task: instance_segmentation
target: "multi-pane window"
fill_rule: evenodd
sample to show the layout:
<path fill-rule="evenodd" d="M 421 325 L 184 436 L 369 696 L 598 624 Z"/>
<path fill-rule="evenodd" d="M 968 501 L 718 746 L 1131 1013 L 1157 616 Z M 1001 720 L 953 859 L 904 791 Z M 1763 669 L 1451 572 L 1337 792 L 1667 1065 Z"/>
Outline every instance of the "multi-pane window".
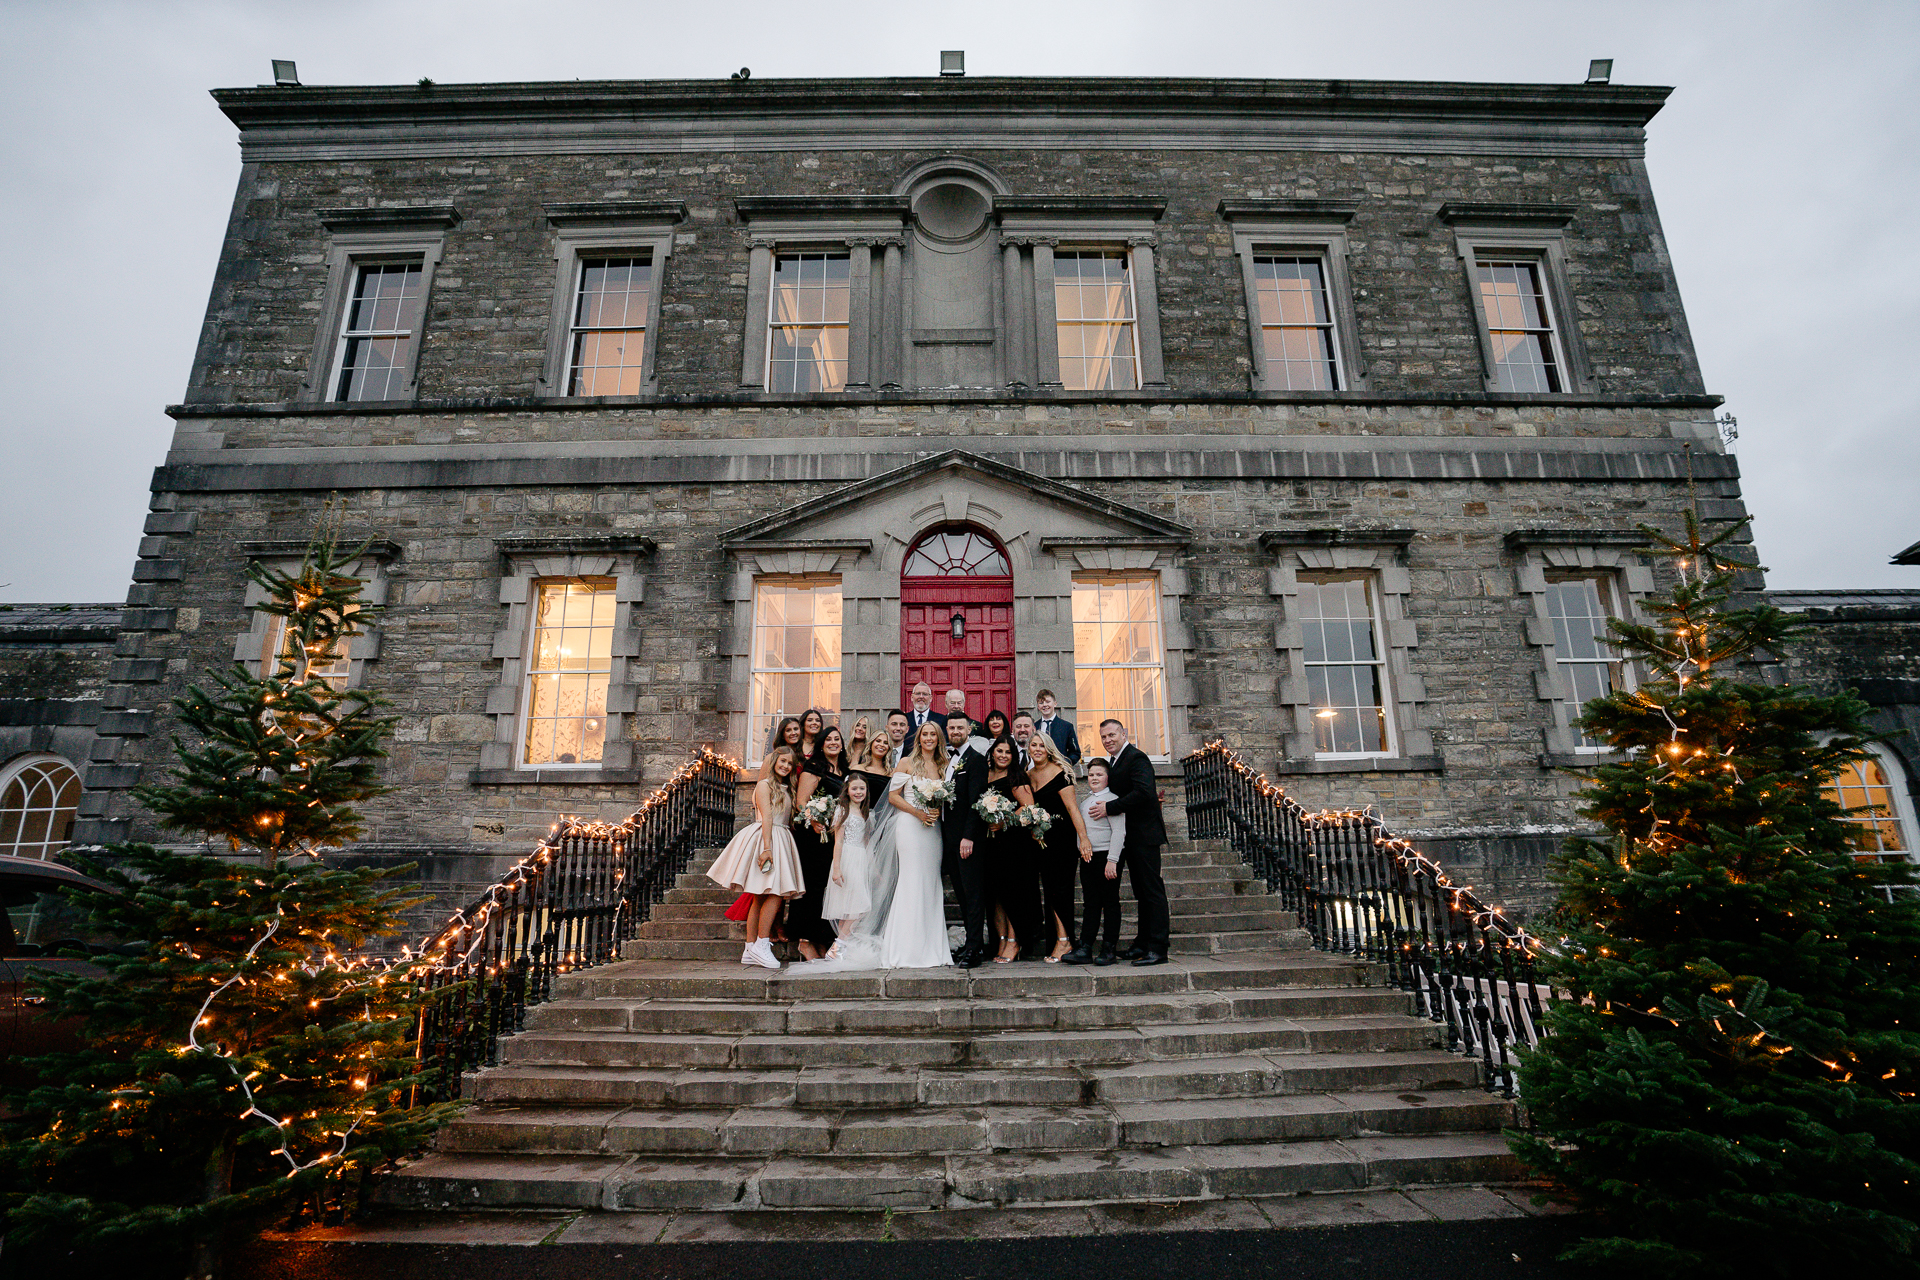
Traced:
<path fill-rule="evenodd" d="M 1557 700 L 1565 725 L 1578 736 L 1579 750 L 1603 750 L 1607 745 L 1580 732 L 1576 726 L 1583 707 L 1589 701 L 1612 693 L 1624 687 L 1624 666 L 1612 644 L 1607 640 L 1609 619 L 1615 615 L 1614 584 L 1610 575 L 1548 574 L 1545 599 L 1554 634 L 1554 655 L 1562 696 Z"/>
<path fill-rule="evenodd" d="M 770 300 L 767 387 L 772 392 L 840 391 L 846 386 L 850 315 L 850 254 L 842 253 L 781 253 L 775 259 Z"/>
<path fill-rule="evenodd" d="M 1847 819 L 1855 827 L 1851 842 L 1861 854 L 1879 857 L 1910 855 L 1912 848 L 1902 828 L 1892 785 L 1885 767 L 1878 757 L 1870 756 L 1843 768 L 1827 785 L 1828 796 L 1847 811 Z"/>
<path fill-rule="evenodd" d="M 1098 724 L 1111 717 L 1126 725 L 1132 742 L 1150 755 L 1168 755 L 1165 668 L 1159 606 L 1159 579 L 1154 576 L 1086 576 L 1074 578 L 1072 602 L 1075 654 L 1076 728 L 1083 742 L 1098 742 Z"/>
<path fill-rule="evenodd" d="M 1550 304 L 1544 285 L 1541 263 L 1536 260 L 1504 260 L 1481 257 L 1475 267 L 1479 298 L 1492 352 L 1497 390 L 1523 392 L 1560 392 L 1566 388 Z"/>
<path fill-rule="evenodd" d="M 340 401 L 377 401 L 403 398 L 407 388 L 423 310 L 424 272 L 420 261 L 358 264 L 344 325 L 340 368 L 333 399 Z"/>
<path fill-rule="evenodd" d="M 19 759 L 0 771 L 0 854 L 40 859 L 51 858 L 68 847 L 82 789 L 79 775 L 69 763 L 58 756 L 40 755 Z"/>
<path fill-rule="evenodd" d="M 340 636 L 334 644 L 321 651 L 309 653 L 305 679 L 325 682 L 338 692 L 347 688 L 351 665 L 348 649 L 351 636 Z M 293 649 L 294 642 L 288 631 L 286 619 L 276 616 L 270 620 L 261 653 L 261 676 L 267 679 L 277 674 L 281 660 L 294 658 Z"/>
<path fill-rule="evenodd" d="M 563 579 L 537 583 L 528 660 L 520 763 L 523 767 L 590 766 L 602 762 L 616 609 L 615 581 L 607 579 Z"/>
<path fill-rule="evenodd" d="M 569 396 L 628 396 L 641 394 L 653 272 L 648 255 L 581 258 L 569 344 L 567 390 Z"/>
<path fill-rule="evenodd" d="M 1268 388 L 1290 390 L 1337 390 L 1342 386 L 1334 314 L 1329 301 L 1324 260 L 1319 256 L 1254 254 L 1252 264 L 1261 341 Z"/>
<path fill-rule="evenodd" d="M 1310 580 L 1303 577 L 1299 585 L 1298 610 L 1308 696 L 1314 723 L 1316 755 L 1332 757 L 1391 754 L 1386 665 L 1375 588 L 1371 577 L 1347 577 Z"/>
<path fill-rule="evenodd" d="M 841 698 L 842 592 L 838 579 L 762 579 L 755 584 L 751 706 L 748 733 L 749 751 L 760 751 L 775 723 L 784 716 L 801 714 L 809 707 L 819 707 L 836 716 Z"/>
<path fill-rule="evenodd" d="M 1055 301 L 1061 385 L 1067 390 L 1134 390 L 1140 386 L 1136 331 L 1136 308 L 1128 254 L 1123 250 L 1106 251 L 1064 251 L 1054 254 Z"/>

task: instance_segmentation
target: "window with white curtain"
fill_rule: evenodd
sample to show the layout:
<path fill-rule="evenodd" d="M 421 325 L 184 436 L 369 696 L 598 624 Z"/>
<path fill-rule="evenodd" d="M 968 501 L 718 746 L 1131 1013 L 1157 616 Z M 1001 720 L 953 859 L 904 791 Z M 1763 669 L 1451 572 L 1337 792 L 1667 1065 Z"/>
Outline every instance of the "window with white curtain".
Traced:
<path fill-rule="evenodd" d="M 1077 575 L 1073 581 L 1072 609 L 1075 653 L 1075 729 L 1083 743 L 1098 743 L 1100 723 L 1109 717 L 1127 726 L 1130 741 L 1151 756 L 1168 756 L 1166 668 L 1160 610 L 1160 583 L 1157 575 L 1088 575 Z"/>
<path fill-rule="evenodd" d="M 808 578 L 765 578 L 755 581 L 751 700 L 748 730 L 748 754 L 755 758 L 763 751 L 773 726 L 784 716 L 800 716 L 808 707 L 824 708 L 830 720 L 837 717 L 840 706 L 843 600 L 839 578 L 816 577 Z"/>
<path fill-rule="evenodd" d="M 536 584 L 528 654 L 519 764 L 524 768 L 598 767 L 603 760 L 616 605 L 614 579 L 578 579 L 543 580 Z"/>

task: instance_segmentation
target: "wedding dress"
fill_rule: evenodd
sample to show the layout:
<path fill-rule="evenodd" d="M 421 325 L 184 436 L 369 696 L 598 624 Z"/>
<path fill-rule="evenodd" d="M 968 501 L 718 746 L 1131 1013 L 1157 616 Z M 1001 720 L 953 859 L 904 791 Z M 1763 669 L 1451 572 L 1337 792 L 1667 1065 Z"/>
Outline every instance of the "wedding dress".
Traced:
<path fill-rule="evenodd" d="M 942 844 L 939 822 L 929 826 L 883 801 L 866 820 L 865 845 L 868 856 L 868 910 L 859 920 L 838 922 L 845 928 L 826 958 L 790 965 L 787 974 L 797 977 L 873 969 L 945 966 L 951 964 L 941 880 Z M 921 780 L 903 771 L 893 774 L 889 790 L 894 792 Z"/>

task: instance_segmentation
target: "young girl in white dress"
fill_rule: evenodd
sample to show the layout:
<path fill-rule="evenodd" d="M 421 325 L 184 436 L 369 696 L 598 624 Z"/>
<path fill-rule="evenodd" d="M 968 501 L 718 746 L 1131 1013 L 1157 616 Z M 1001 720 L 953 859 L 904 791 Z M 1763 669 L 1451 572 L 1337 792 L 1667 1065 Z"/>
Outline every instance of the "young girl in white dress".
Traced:
<path fill-rule="evenodd" d="M 872 857 L 867 838 L 871 805 L 867 780 L 862 774 L 851 774 L 837 802 L 834 821 L 835 845 L 829 880 L 822 903 L 822 916 L 832 924 L 839 936 L 850 933 L 871 908 Z"/>
<path fill-rule="evenodd" d="M 747 943 L 740 962 L 779 970 L 781 962 L 773 955 L 770 936 L 782 899 L 799 898 L 805 889 L 796 846 L 790 827 L 794 806 L 794 778 L 798 759 L 791 747 L 781 746 L 770 752 L 765 772 L 753 791 L 754 822 L 737 833 L 709 869 L 708 877 L 731 892 L 755 894 L 755 901 L 747 916 Z"/>

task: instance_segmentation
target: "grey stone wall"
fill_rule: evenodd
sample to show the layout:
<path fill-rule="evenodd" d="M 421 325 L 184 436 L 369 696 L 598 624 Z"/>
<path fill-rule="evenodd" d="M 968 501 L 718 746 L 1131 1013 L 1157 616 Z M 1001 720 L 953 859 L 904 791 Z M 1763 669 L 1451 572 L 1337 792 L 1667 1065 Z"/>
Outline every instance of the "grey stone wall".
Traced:
<path fill-rule="evenodd" d="M 1920 798 L 1920 693 L 1920 591 L 1872 593 L 1886 598 L 1881 603 L 1795 610 L 1804 627 L 1799 640 L 1778 655 L 1786 680 L 1826 693 L 1850 690 L 1873 708 L 1870 722 L 1905 768 L 1911 793 Z"/>
<path fill-rule="evenodd" d="M 623 199 L 680 200 L 688 207 L 663 284 L 657 371 L 662 394 L 710 395 L 738 385 L 746 304 L 747 239 L 730 203 L 734 196 L 884 194 L 931 150 L 814 150 L 695 152 L 675 156 L 551 155 L 488 158 L 255 162 L 244 169 L 186 399 L 195 405 L 294 401 L 312 354 L 326 277 L 320 209 L 362 205 L 452 204 L 463 220 L 449 231 L 432 290 L 418 375 L 421 399 L 532 396 L 543 362 L 554 289 L 554 234 L 542 210 L 549 203 Z M 1164 197 L 1157 261 L 1167 381 L 1177 392 L 1247 391 L 1249 359 L 1244 292 L 1229 225 L 1215 211 L 1222 198 L 1316 199 L 1357 205 L 1349 236 L 1357 334 L 1372 388 L 1385 394 L 1484 391 L 1471 299 L 1450 230 L 1435 218 L 1444 202 L 1557 203 L 1578 209 L 1567 231 L 1568 277 L 1599 395 L 1698 394 L 1703 389 L 1643 162 L 1622 156 L 1463 155 L 1175 150 L 966 150 L 967 157 L 996 169 L 1015 193 Z"/>

